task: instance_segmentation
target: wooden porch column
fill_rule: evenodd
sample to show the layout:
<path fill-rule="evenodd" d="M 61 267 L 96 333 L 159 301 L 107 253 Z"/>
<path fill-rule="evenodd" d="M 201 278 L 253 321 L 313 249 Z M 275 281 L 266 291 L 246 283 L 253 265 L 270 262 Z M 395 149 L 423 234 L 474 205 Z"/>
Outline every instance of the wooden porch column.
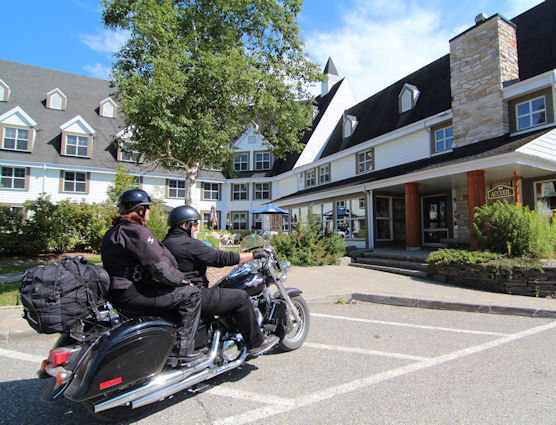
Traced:
<path fill-rule="evenodd" d="M 406 231 L 406 248 L 411 249 L 420 248 L 419 207 L 418 184 L 415 182 L 405 183 L 405 209 Z"/>
<path fill-rule="evenodd" d="M 473 220 L 475 212 L 475 208 L 483 206 L 485 203 L 485 191 L 484 170 L 476 170 L 467 172 L 468 190 L 468 206 L 469 218 L 470 244 L 471 248 L 475 249 L 478 247 L 477 240 L 473 225 Z"/>

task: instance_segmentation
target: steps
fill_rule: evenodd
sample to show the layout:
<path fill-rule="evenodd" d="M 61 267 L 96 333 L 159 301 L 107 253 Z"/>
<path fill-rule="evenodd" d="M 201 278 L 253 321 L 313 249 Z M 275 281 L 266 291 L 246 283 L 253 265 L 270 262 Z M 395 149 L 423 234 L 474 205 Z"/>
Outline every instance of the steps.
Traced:
<path fill-rule="evenodd" d="M 425 263 L 423 255 L 412 255 L 408 252 L 404 253 L 400 251 L 400 255 L 366 251 L 362 252 L 353 253 L 352 260 L 349 266 L 365 268 L 404 275 L 424 279 L 429 278 L 429 264 Z"/>

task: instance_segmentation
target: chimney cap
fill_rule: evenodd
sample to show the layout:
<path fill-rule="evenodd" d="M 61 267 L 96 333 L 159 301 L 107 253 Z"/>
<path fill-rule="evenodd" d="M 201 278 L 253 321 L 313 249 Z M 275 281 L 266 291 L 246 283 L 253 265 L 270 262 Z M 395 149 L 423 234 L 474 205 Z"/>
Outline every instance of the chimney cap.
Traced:
<path fill-rule="evenodd" d="M 477 25 L 483 22 L 488 19 L 488 17 L 486 13 L 483 12 L 479 14 L 475 17 L 475 24 Z"/>

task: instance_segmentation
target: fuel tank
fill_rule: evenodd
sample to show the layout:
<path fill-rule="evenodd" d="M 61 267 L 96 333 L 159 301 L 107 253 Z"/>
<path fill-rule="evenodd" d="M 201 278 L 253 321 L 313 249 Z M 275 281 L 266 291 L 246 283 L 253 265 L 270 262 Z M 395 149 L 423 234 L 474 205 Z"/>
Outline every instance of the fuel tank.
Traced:
<path fill-rule="evenodd" d="M 68 398 L 77 402 L 96 397 L 107 392 L 123 388 L 131 385 L 136 382 L 159 373 L 163 368 L 176 340 L 176 326 L 160 318 L 143 316 L 129 320 L 108 331 L 95 341 L 87 351 L 77 367 L 76 374 L 64 394 Z"/>
<path fill-rule="evenodd" d="M 259 274 L 255 268 L 250 266 L 248 262 L 235 268 L 234 268 L 231 273 L 223 278 L 214 285 L 219 286 L 224 288 L 239 289 L 246 291 L 250 297 L 260 294 L 265 287 L 264 278 Z"/>

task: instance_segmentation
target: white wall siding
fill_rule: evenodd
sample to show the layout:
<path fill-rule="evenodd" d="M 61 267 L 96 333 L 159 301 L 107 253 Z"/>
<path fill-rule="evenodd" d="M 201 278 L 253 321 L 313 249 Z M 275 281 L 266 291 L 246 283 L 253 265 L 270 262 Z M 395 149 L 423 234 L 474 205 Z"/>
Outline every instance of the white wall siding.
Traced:
<path fill-rule="evenodd" d="M 424 130 L 419 132 L 376 146 L 374 151 L 375 159 L 375 170 L 384 169 L 425 158 L 429 157 L 430 151 L 429 133 Z"/>
<path fill-rule="evenodd" d="M 331 165 L 331 175 L 332 181 L 336 181 L 345 179 L 351 177 L 355 176 L 355 154 L 353 155 L 349 155 L 332 162 Z"/>

